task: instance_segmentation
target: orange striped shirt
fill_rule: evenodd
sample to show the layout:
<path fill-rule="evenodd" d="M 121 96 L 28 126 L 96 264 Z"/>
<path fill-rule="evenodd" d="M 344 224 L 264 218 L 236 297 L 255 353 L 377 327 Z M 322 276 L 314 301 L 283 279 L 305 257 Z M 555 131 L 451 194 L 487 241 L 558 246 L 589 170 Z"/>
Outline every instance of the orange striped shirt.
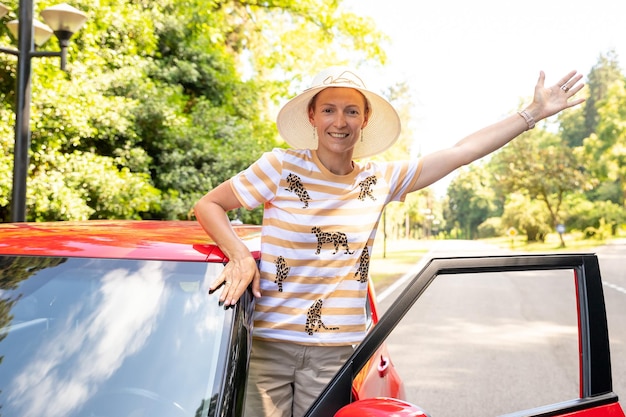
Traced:
<path fill-rule="evenodd" d="M 367 288 L 368 271 L 374 238 L 384 206 L 391 201 L 402 201 L 419 176 L 421 164 L 418 160 L 412 161 L 355 163 L 354 171 L 347 175 L 336 175 L 327 170 L 318 159 L 315 151 L 274 149 L 231 180 L 233 190 L 244 207 L 251 209 L 263 204 L 264 212 L 261 242 L 261 260 L 260 265 L 262 297 L 256 301 L 253 336 L 266 340 L 287 341 L 309 345 L 347 345 L 359 343 L 365 334 L 365 299 Z"/>

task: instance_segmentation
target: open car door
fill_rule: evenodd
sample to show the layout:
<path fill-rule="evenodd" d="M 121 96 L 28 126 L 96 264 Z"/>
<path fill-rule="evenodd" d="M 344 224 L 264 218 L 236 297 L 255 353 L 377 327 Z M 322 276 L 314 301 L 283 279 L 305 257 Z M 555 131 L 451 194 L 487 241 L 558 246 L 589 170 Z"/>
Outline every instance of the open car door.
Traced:
<path fill-rule="evenodd" d="M 529 408 L 504 414 L 508 417 L 560 416 L 577 417 L 607 416 L 612 417 L 625 417 L 624 413 L 613 390 L 607 319 L 598 258 L 592 254 L 551 254 L 547 255 L 525 255 L 441 258 L 433 259 L 419 272 L 385 313 L 307 413 L 306 417 L 349 416 L 382 416 L 387 415 L 410 416 L 429 415 L 419 407 L 398 399 L 379 398 L 354 401 L 352 386 L 353 379 L 383 344 L 391 332 L 405 315 L 436 280 L 445 276 L 467 274 L 507 273 L 525 271 L 546 271 L 546 275 L 556 271 L 566 276 L 567 285 L 571 287 L 571 295 L 577 316 L 573 327 L 578 329 L 577 340 L 578 355 L 576 359 L 578 371 L 577 381 L 572 381 L 578 388 L 571 397 L 554 403 L 534 405 Z"/>

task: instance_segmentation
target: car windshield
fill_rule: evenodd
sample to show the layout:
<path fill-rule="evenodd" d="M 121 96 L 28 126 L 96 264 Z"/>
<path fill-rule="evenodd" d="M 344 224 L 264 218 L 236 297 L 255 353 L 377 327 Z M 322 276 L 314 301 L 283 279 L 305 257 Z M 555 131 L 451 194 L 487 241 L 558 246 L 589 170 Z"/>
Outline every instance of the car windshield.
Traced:
<path fill-rule="evenodd" d="M 220 389 L 219 385 L 228 337 L 225 327 L 229 312 L 207 296 L 208 286 L 223 268 L 222 264 L 186 262 L 0 256 L 0 414 L 4 417 L 111 416 L 178 416 L 211 415 L 210 408 Z"/>

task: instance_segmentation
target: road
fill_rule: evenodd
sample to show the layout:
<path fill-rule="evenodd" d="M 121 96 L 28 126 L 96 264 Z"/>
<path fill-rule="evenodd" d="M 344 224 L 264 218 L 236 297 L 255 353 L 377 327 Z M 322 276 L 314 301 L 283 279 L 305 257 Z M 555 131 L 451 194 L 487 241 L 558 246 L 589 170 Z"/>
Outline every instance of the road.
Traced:
<path fill-rule="evenodd" d="M 387 342 L 392 360 L 404 381 L 408 400 L 422 407 L 434 417 L 478 417 L 493 416 L 572 399 L 578 397 L 578 347 L 575 296 L 572 271 L 540 271 L 474 275 L 439 276 L 422 296 L 394 331 Z M 622 408 L 626 409 L 626 273 L 626 241 L 597 248 L 604 285 L 611 348 L 614 391 L 620 396 Z M 508 253 L 501 249 L 472 241 L 441 241 L 436 243 L 433 250 L 414 269 L 420 269 L 423 262 L 432 257 L 486 255 Z M 383 312 L 407 283 L 400 280 L 396 285 L 379 294 L 380 307 Z"/>

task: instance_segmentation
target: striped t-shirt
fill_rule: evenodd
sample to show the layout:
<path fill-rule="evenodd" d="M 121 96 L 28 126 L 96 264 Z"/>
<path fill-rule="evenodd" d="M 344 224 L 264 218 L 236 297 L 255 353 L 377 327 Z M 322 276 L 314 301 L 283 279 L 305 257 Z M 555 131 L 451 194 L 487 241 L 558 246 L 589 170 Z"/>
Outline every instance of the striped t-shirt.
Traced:
<path fill-rule="evenodd" d="M 315 151 L 274 149 L 231 180 L 233 190 L 243 206 L 249 209 L 264 205 L 260 268 L 262 297 L 256 300 L 253 335 L 257 338 L 272 341 L 287 341 L 308 345 L 347 345 L 359 343 L 365 335 L 365 299 L 367 288 L 368 270 L 375 234 L 383 208 L 389 201 L 402 201 L 419 176 L 421 164 L 417 161 L 355 163 L 354 169 L 349 175 L 335 175 L 325 168 L 318 159 Z"/>

